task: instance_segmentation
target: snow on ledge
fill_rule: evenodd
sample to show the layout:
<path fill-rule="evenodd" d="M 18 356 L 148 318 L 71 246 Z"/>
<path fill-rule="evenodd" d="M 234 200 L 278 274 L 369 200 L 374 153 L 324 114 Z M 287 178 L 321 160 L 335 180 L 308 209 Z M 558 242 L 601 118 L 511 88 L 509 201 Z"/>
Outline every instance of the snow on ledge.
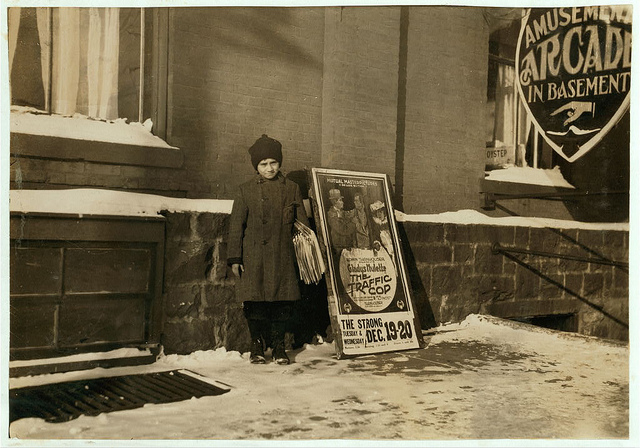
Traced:
<path fill-rule="evenodd" d="M 219 213 L 230 214 L 234 200 L 173 198 L 158 195 L 99 189 L 69 189 L 65 190 L 9 190 L 10 212 L 35 213 L 46 213 L 90 215 L 139 216 L 160 216 L 160 211 L 180 212 Z M 415 222 L 475 225 L 513 226 L 525 227 L 629 231 L 629 223 L 587 223 L 575 221 L 529 217 L 490 217 L 474 210 L 459 210 L 459 211 L 436 214 L 410 215 L 396 210 L 395 215 L 398 222 Z"/>
<path fill-rule="evenodd" d="M 121 348 L 105 352 L 94 352 L 49 358 L 42 358 L 26 360 L 15 360 L 9 361 L 9 367 L 12 368 L 32 366 L 68 363 L 88 361 L 107 360 L 125 358 L 132 358 L 152 355 L 152 352 L 148 349 L 126 348 Z"/>
<path fill-rule="evenodd" d="M 575 187 L 565 180 L 558 166 L 551 169 L 542 169 L 526 167 L 511 167 L 503 169 L 499 169 L 491 170 L 485 180 L 497 181 L 537 185 L 575 189 Z"/>
<path fill-rule="evenodd" d="M 545 218 L 529 217 L 490 217 L 474 210 L 461 210 L 453 212 L 446 212 L 438 214 L 410 215 L 395 210 L 396 221 L 401 222 L 446 223 L 451 224 L 474 225 L 513 226 L 522 227 L 575 229 L 629 231 L 629 223 L 588 223 L 576 221 Z"/>
<path fill-rule="evenodd" d="M 175 212 L 230 213 L 233 201 L 229 200 L 174 198 L 150 194 L 137 193 L 98 189 L 70 189 L 66 190 L 9 190 L 10 212 L 39 213 L 52 213 L 90 215 L 139 216 L 160 216 L 160 212 L 164 210 Z"/>
<path fill-rule="evenodd" d="M 96 141 L 139 146 L 177 149 L 167 144 L 164 140 L 150 133 L 151 121 L 149 120 L 143 124 L 137 122 L 127 123 L 123 118 L 112 121 L 97 120 L 78 114 L 73 116 L 51 115 L 44 114 L 32 108 L 14 106 L 11 110 L 10 119 L 10 132 L 16 133 L 45 136 L 49 136 L 80 140 Z"/>

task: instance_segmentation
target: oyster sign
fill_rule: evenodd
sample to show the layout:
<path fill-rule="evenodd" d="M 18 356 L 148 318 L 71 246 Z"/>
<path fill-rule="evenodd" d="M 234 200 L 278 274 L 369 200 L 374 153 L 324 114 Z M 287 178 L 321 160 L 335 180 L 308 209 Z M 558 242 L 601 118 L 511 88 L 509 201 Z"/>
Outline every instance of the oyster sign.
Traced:
<path fill-rule="evenodd" d="M 529 10 L 523 18 L 516 54 L 516 74 L 519 91 L 523 102 L 538 130 L 553 149 L 568 161 L 573 162 L 591 150 L 617 122 L 629 107 L 631 82 L 632 9 L 631 5 L 548 8 L 534 8 Z"/>

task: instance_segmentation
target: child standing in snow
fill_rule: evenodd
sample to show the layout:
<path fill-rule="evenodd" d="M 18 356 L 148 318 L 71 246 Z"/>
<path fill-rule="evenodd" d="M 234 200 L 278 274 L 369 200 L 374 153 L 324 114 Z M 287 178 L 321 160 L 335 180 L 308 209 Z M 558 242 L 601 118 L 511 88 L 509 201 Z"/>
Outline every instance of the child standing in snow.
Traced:
<path fill-rule="evenodd" d="M 297 184 L 285 178 L 280 171 L 282 160 L 282 144 L 264 134 L 249 148 L 251 162 L 257 173 L 254 178 L 240 185 L 232 207 L 228 244 L 228 264 L 238 278 L 236 286 L 236 297 L 242 302 L 251 337 L 251 363 L 265 363 L 264 342 L 270 339 L 274 363 L 290 364 L 284 346 L 285 326 L 292 313 L 292 303 L 300 298 L 295 252 L 292 240 L 293 225 L 296 219 L 308 226 L 308 220 L 303 206 L 301 193 Z"/>

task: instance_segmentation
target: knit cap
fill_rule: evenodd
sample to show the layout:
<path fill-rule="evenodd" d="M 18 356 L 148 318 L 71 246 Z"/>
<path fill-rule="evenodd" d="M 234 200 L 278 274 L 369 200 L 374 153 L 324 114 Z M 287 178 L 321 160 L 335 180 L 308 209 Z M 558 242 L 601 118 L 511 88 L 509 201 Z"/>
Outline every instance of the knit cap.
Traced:
<path fill-rule="evenodd" d="M 255 170 L 257 170 L 257 166 L 262 160 L 270 158 L 274 159 L 282 165 L 282 146 L 280 142 L 263 134 L 249 149 L 249 153 L 251 158 L 251 162 Z"/>

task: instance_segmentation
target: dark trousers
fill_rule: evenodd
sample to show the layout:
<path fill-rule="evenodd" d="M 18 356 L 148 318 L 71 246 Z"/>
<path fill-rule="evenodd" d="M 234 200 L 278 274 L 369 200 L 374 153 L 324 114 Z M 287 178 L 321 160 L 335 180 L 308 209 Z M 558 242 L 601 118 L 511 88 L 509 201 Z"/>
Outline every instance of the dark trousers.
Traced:
<path fill-rule="evenodd" d="M 327 296 L 328 294 L 326 282 L 324 278 L 317 284 L 307 285 L 303 283 L 301 286 L 301 300 L 295 302 L 291 326 L 294 337 L 293 347 L 296 348 L 302 347 L 305 343 L 311 343 L 316 334 L 331 340 L 332 335 L 326 331 L 330 325 L 330 318 L 328 310 Z"/>
<path fill-rule="evenodd" d="M 244 314 L 247 320 L 252 340 L 262 339 L 267 347 L 271 346 L 274 348 L 279 344 L 284 344 L 284 337 L 287 324 L 291 317 L 294 302 L 288 301 L 260 302 L 254 301 L 244 301 L 243 306 Z"/>

